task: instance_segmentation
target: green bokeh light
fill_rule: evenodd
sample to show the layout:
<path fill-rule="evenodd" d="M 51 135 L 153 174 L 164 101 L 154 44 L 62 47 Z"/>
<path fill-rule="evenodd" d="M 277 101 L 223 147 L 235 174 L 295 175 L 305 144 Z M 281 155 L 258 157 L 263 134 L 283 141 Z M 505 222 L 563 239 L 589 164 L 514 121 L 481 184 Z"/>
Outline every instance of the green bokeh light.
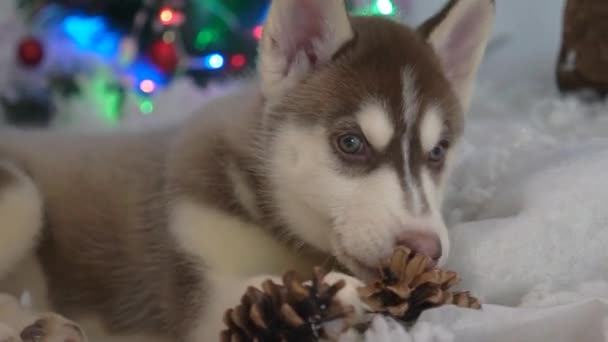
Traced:
<path fill-rule="evenodd" d="M 378 12 L 383 15 L 389 15 L 393 14 L 395 10 L 395 6 L 393 4 L 391 0 L 377 0 L 375 5 Z"/>
<path fill-rule="evenodd" d="M 351 10 L 352 14 L 360 16 L 371 16 L 378 15 L 391 16 L 397 14 L 397 6 L 393 2 L 393 0 L 376 0 L 368 4 L 355 7 Z"/>
<path fill-rule="evenodd" d="M 147 99 L 145 100 L 143 100 L 140 104 L 140 111 L 144 114 L 149 114 L 153 112 L 154 110 L 154 105 L 151 100 Z"/>
<path fill-rule="evenodd" d="M 122 116 L 123 96 L 118 85 L 113 85 L 110 79 L 110 74 L 106 71 L 101 71 L 92 79 L 92 87 L 95 100 L 101 107 L 101 114 L 106 122 L 113 125 L 118 124 Z"/>
<path fill-rule="evenodd" d="M 220 38 L 220 33 L 215 28 L 207 27 L 198 32 L 195 41 L 195 47 L 199 50 L 203 50 L 207 48 L 210 44 L 216 41 Z"/>

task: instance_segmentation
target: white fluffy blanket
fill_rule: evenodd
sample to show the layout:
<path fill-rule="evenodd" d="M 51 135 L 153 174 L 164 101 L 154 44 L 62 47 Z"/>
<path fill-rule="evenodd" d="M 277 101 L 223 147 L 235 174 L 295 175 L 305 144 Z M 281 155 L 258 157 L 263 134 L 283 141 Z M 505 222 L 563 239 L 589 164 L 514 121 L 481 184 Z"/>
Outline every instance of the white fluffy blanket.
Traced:
<path fill-rule="evenodd" d="M 378 319 L 373 330 L 358 339 L 369 341 L 451 341 L 478 342 L 522 341 L 583 342 L 608 341 L 608 102 L 588 105 L 571 98 L 561 98 L 555 89 L 554 70 L 560 39 L 563 0 L 510 0 L 497 3 L 498 12 L 495 42 L 503 41 L 504 45 L 495 45 L 486 58 L 472 109 L 467 119 L 466 140 L 446 203 L 445 213 L 450 224 L 453 250 L 448 267 L 458 272 L 463 279 L 460 288 L 470 290 L 486 303 L 482 311 L 445 307 L 428 311 L 422 315 L 419 323 L 408 334 L 399 326 Z M 423 17 L 443 1 L 413 2 L 428 10 L 415 15 Z"/>

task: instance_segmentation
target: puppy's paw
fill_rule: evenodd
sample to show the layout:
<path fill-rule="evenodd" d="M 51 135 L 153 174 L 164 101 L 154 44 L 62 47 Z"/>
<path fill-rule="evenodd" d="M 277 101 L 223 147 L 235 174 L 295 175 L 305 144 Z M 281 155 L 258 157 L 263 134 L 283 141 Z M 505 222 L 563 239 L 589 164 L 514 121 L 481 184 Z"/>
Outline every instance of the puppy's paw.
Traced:
<path fill-rule="evenodd" d="M 358 279 L 340 272 L 330 272 L 324 277 L 324 281 L 330 285 L 332 285 L 344 279 L 345 285 L 336 295 L 336 299 L 344 306 L 352 306 L 355 311 L 353 317 L 357 322 L 363 319 L 367 311 L 367 307 L 361 299 L 358 293 L 358 289 L 366 285 Z"/>
<path fill-rule="evenodd" d="M 32 324 L 24 328 L 20 335 L 23 342 L 86 342 L 87 338 L 81 328 L 77 324 L 62 317 L 56 314 L 49 313 L 43 315 L 36 321 Z"/>
<path fill-rule="evenodd" d="M 346 341 L 353 342 L 358 340 L 348 338 L 350 331 L 355 335 L 352 336 L 359 336 L 349 327 L 354 327 L 360 324 L 365 323 L 369 320 L 367 307 L 360 298 L 358 291 L 359 288 L 364 286 L 364 283 L 358 279 L 340 272 L 329 272 L 322 280 L 329 285 L 333 285 L 344 280 L 344 285 L 340 291 L 338 291 L 334 298 L 344 307 L 351 307 L 353 310 L 351 314 L 343 318 L 327 322 L 322 325 L 327 338 L 321 341 Z"/>

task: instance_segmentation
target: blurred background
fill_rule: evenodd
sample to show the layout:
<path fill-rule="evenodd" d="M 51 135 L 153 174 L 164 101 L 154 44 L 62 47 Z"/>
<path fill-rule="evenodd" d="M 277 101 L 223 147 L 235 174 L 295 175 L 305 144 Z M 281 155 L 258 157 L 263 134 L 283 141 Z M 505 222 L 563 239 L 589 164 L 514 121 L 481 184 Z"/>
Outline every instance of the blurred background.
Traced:
<path fill-rule="evenodd" d="M 244 1 L 240 0 L 1 0 L 0 5 L 0 113 L 4 124 L 24 126 L 61 127 L 84 126 L 111 127 L 144 117 L 173 115 L 177 112 L 187 114 L 195 110 L 214 94 L 238 85 L 238 80 L 251 76 L 255 66 L 257 43 L 260 38 L 269 0 Z M 396 17 L 409 11 L 409 0 L 353 0 L 348 2 L 349 11 L 359 14 L 376 14 Z"/>
<path fill-rule="evenodd" d="M 57 128 L 108 127 L 155 118 L 171 118 L 192 113 L 210 99 L 238 86 L 252 74 L 256 59 L 256 45 L 262 33 L 262 25 L 270 0 L 1 0 L 0 5 L 0 124 Z M 502 97 L 532 85 L 545 96 L 557 96 L 556 68 L 564 30 L 564 0 L 497 0 L 497 21 L 494 35 L 481 72 L 481 81 L 490 79 L 493 89 L 503 88 Z M 446 0 L 348 0 L 347 5 L 352 13 L 363 15 L 385 15 L 415 26 L 440 8 Z M 600 3 L 604 1 L 585 0 Z"/>

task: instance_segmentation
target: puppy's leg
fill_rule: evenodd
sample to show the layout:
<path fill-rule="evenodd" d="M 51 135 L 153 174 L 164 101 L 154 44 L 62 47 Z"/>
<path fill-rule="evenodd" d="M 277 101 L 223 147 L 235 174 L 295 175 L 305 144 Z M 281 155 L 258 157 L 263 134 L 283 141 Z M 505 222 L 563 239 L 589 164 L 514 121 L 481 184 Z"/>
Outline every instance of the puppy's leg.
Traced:
<path fill-rule="evenodd" d="M 30 177 L 14 166 L 0 161 L 0 278 L 10 271 L 35 245 L 42 228 L 43 210 L 43 205 L 40 193 Z"/>
<path fill-rule="evenodd" d="M 193 332 L 189 334 L 187 342 L 208 341 L 218 341 L 222 330 L 226 328 L 223 322 L 224 313 L 229 309 L 238 305 L 242 296 L 244 295 L 248 287 L 252 286 L 261 289 L 262 283 L 268 279 L 272 279 L 275 283 L 279 284 L 282 282 L 280 277 L 272 276 L 259 276 L 242 280 L 237 279 L 230 277 L 225 277 L 215 276 L 210 283 L 210 288 L 207 292 L 208 298 L 202 312 L 199 324 Z M 355 311 L 355 315 L 351 318 L 354 322 L 358 322 L 364 318 L 366 310 L 357 293 L 357 288 L 363 286 L 362 282 L 350 276 L 341 273 L 333 272 L 326 275 L 325 280 L 328 284 L 333 284 L 341 280 L 345 280 L 346 286 L 335 297 L 344 305 L 349 305 L 353 307 Z M 341 330 L 342 324 L 339 322 L 334 322 L 327 325 L 326 328 L 332 336 Z"/>

